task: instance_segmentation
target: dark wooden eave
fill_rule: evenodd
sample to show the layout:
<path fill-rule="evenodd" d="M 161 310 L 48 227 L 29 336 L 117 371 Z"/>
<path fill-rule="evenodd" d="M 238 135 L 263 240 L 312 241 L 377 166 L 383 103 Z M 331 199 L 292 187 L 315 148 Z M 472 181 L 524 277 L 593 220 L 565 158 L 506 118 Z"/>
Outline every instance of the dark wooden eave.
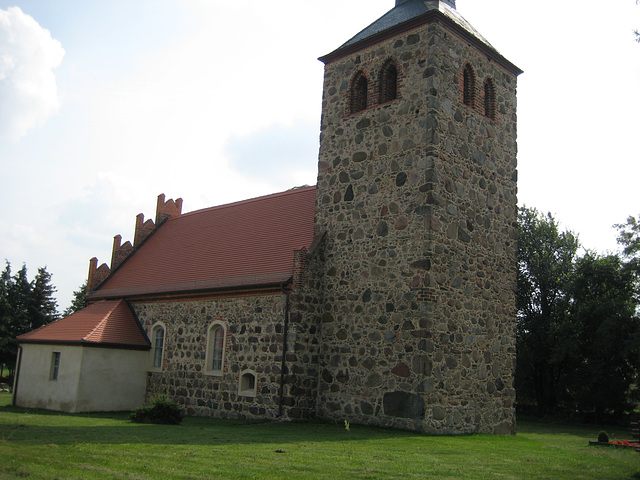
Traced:
<path fill-rule="evenodd" d="M 151 345 L 136 345 L 120 343 L 95 342 L 83 341 L 48 340 L 37 339 L 19 339 L 18 344 L 35 344 L 48 345 L 71 346 L 75 346 L 97 348 L 102 348 L 119 349 L 130 350 L 147 351 L 151 349 Z"/>
<path fill-rule="evenodd" d="M 126 292 L 121 292 L 120 298 L 124 298 L 128 301 L 133 303 L 157 301 L 168 301 L 201 299 L 222 298 L 248 296 L 257 296 L 278 294 L 291 289 L 291 276 L 287 280 L 283 281 L 265 283 L 250 285 L 251 284 L 215 288 L 189 289 L 169 291 L 155 291 L 143 292 L 131 290 Z M 88 299 L 88 301 L 93 301 L 93 299 Z"/>

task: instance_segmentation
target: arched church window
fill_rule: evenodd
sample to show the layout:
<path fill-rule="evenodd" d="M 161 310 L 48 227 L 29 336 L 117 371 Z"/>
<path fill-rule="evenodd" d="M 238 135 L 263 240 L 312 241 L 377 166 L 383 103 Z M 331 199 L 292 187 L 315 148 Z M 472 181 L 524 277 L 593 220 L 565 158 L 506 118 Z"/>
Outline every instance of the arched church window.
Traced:
<path fill-rule="evenodd" d="M 158 370 L 162 369 L 163 363 L 164 350 L 165 342 L 165 334 L 166 330 L 162 324 L 158 324 L 153 327 L 151 336 L 153 345 L 152 350 L 153 353 L 152 368 Z"/>
<path fill-rule="evenodd" d="M 368 90 L 368 80 L 364 72 L 359 71 L 353 79 L 351 88 L 350 109 L 350 113 L 356 113 L 364 110 L 367 108 Z"/>
<path fill-rule="evenodd" d="M 398 94 L 398 71 L 395 63 L 391 60 L 389 60 L 382 69 L 380 77 L 380 94 L 379 103 L 385 103 L 396 99 Z"/>
<path fill-rule="evenodd" d="M 473 68 L 470 64 L 466 64 L 464 68 L 463 75 L 463 103 L 473 108 L 475 107 L 476 78 L 475 72 Z"/>
<path fill-rule="evenodd" d="M 492 120 L 496 120 L 496 90 L 494 81 L 489 77 L 484 84 L 484 115 Z"/>
<path fill-rule="evenodd" d="M 205 372 L 210 375 L 222 375 L 223 371 L 226 331 L 226 327 L 224 323 L 220 321 L 215 321 L 209 326 L 207 337 L 207 350 L 205 358 L 206 363 L 205 368 Z"/>

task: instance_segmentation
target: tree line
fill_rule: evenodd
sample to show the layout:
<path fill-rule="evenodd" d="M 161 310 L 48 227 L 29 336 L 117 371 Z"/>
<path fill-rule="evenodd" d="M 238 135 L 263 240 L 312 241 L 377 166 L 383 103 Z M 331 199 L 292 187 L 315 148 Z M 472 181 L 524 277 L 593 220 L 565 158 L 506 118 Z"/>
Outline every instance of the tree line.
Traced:
<path fill-rule="evenodd" d="M 571 231 L 561 231 L 557 222 L 550 214 L 543 215 L 535 209 L 520 208 L 518 221 L 517 362 L 515 381 L 518 405 L 543 415 L 564 413 L 595 421 L 611 420 L 631 409 L 637 397 L 637 384 L 640 365 L 640 321 L 637 314 L 640 287 L 640 225 L 634 217 L 628 217 L 627 223 L 618 225 L 618 242 L 623 248 L 620 254 L 609 253 L 602 255 L 589 251 L 579 254 L 580 246 L 578 239 Z"/>
<path fill-rule="evenodd" d="M 55 297 L 56 289 L 52 283 L 52 276 L 45 267 L 39 268 L 33 280 L 29 280 L 27 266 L 23 265 L 17 272 L 13 273 L 10 262 L 6 261 L 4 270 L 0 274 L 0 378 L 5 372 L 5 365 L 10 376 L 15 366 L 18 345 L 16 337 L 47 324 L 59 318 L 58 306 Z M 78 291 L 74 292 L 74 298 L 71 305 L 62 312 L 62 316 L 67 316 L 85 306 L 86 282 Z"/>
<path fill-rule="evenodd" d="M 17 348 L 16 336 L 44 325 L 58 318 L 57 305 L 54 295 L 56 291 L 51 282 L 51 274 L 44 268 L 39 268 L 34 280 L 28 280 L 26 264 L 13 275 L 10 263 L 6 262 L 5 268 L 0 275 L 0 364 L 5 365 L 12 371 L 15 363 Z"/>

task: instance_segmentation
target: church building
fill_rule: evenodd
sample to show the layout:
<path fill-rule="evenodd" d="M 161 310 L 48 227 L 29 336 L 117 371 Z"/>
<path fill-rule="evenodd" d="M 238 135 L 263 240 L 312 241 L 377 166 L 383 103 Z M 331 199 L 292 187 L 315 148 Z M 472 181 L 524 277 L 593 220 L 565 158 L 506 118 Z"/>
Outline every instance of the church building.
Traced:
<path fill-rule="evenodd" d="M 168 200 L 159 195 L 155 221 L 137 216 L 133 244 L 115 236 L 110 266 L 90 260 L 88 307 L 68 317 L 21 336 L 14 397 L 15 405 L 75 411 L 132 409 L 154 394 L 168 395 L 190 415 L 230 418 L 302 419 L 319 418 L 440 434 L 515 433 L 515 319 L 517 198 L 516 87 L 520 70 L 504 57 L 458 13 L 454 0 L 397 0 L 391 10 L 334 51 L 320 58 L 325 66 L 317 185 L 182 214 L 182 199 Z"/>

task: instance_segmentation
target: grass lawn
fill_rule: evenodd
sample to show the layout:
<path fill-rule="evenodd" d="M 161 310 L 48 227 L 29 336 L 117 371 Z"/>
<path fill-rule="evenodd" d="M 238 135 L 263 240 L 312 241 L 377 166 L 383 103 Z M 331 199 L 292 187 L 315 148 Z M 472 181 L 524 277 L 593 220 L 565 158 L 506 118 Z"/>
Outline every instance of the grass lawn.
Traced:
<path fill-rule="evenodd" d="M 438 437 L 352 425 L 348 431 L 341 425 L 323 423 L 281 424 L 187 418 L 178 426 L 131 424 L 125 414 L 93 414 L 71 415 L 35 410 L 16 409 L 10 406 L 10 395 L 3 392 L 0 396 L 0 479 L 20 478 L 43 479 L 287 479 L 515 479 L 640 479 L 640 455 L 633 450 L 588 446 L 588 441 L 595 439 L 602 427 L 567 424 L 552 424 L 530 420 L 519 421 L 517 437 L 482 435 Z M 605 428 L 612 438 L 629 439 L 628 431 Z"/>

